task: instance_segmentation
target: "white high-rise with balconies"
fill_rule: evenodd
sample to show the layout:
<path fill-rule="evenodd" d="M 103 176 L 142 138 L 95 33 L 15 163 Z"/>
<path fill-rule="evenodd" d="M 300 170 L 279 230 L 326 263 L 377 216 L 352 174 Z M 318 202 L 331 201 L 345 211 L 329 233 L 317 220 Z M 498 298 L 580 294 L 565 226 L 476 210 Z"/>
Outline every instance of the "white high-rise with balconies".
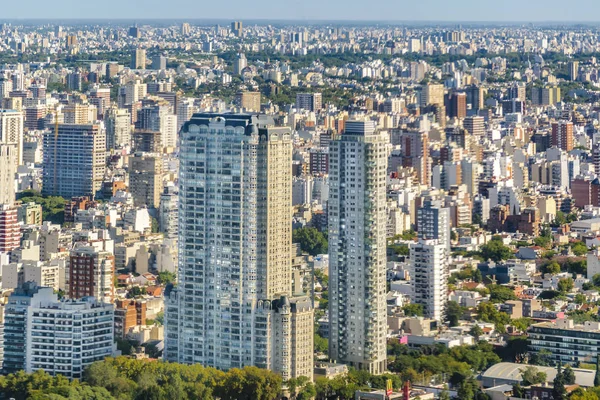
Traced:
<path fill-rule="evenodd" d="M 196 114 L 181 129 L 181 141 L 179 192 L 179 263 L 177 288 L 166 291 L 165 333 L 165 360 L 183 363 L 198 363 L 224 370 L 252 365 L 273 370 L 281 374 L 285 380 L 292 377 L 311 376 L 313 363 L 313 311 L 309 297 L 291 298 L 292 141 L 290 129 L 274 127 L 272 118 L 246 114 L 207 114 Z"/>
<path fill-rule="evenodd" d="M 329 313 L 330 325 L 329 354 L 331 359 L 377 374 L 386 372 L 386 344 L 387 326 L 386 303 L 386 176 L 389 140 L 385 132 L 377 132 L 374 121 L 347 121 L 344 133 L 330 142 L 330 182 L 328 210 L 329 224 Z"/>
<path fill-rule="evenodd" d="M 412 290 L 412 302 L 422 305 L 425 317 L 442 321 L 446 303 L 448 299 L 447 287 L 448 271 L 448 254 L 444 243 L 437 239 L 426 240 L 420 239 L 418 243 L 410 244 L 410 267 Z"/>

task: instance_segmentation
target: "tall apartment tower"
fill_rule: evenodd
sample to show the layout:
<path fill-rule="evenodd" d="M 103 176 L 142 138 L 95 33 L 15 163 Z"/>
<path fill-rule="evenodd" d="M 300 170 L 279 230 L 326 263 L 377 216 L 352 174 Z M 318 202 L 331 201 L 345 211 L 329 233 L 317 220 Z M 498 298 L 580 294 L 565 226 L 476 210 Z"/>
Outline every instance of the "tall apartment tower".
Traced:
<path fill-rule="evenodd" d="M 132 137 L 131 132 L 132 128 L 131 121 L 131 117 L 127 109 L 111 108 L 107 110 L 105 119 L 106 131 L 106 138 L 107 150 L 125 147 L 126 146 L 130 146 Z"/>
<path fill-rule="evenodd" d="M 444 85 L 440 84 L 427 84 L 422 87 L 420 93 L 420 106 L 424 107 L 428 105 L 444 105 Z"/>
<path fill-rule="evenodd" d="M 129 184 L 134 203 L 138 207 L 145 206 L 157 209 L 160 204 L 160 198 L 163 191 L 163 160 L 160 154 L 144 153 L 137 153 L 129 159 Z"/>
<path fill-rule="evenodd" d="M 179 202 L 178 189 L 172 184 L 165 186 L 160 198 L 159 215 L 158 221 L 160 231 L 164 233 L 165 238 L 170 239 L 177 239 L 178 223 L 178 204 Z"/>
<path fill-rule="evenodd" d="M 131 56 L 131 63 L 130 68 L 133 69 L 146 69 L 146 50 L 144 49 L 137 48 L 132 51 Z"/>
<path fill-rule="evenodd" d="M 423 201 L 423 205 L 417 211 L 417 230 L 419 239 L 424 240 L 439 240 L 440 244 L 443 244 L 449 254 L 450 250 L 451 228 L 450 209 L 444 207 L 441 200 L 427 199 L 427 198 Z"/>
<path fill-rule="evenodd" d="M 401 162 L 403 167 L 412 167 L 416 171 L 419 182 L 424 185 L 430 185 L 429 139 L 429 132 L 416 129 L 410 129 L 402 132 L 400 136 L 400 143 L 402 151 L 401 156 Z"/>
<path fill-rule="evenodd" d="M 22 111 L 10 110 L 0 110 L 0 144 L 5 144 L 14 145 L 16 148 L 16 157 L 15 161 L 16 163 L 15 167 L 23 164 L 23 143 L 24 121 L 24 117 Z"/>
<path fill-rule="evenodd" d="M 235 35 L 238 37 L 243 37 L 244 33 L 243 32 L 243 25 L 242 21 L 233 21 L 231 25 L 231 29 L 234 35 Z"/>
<path fill-rule="evenodd" d="M 484 117 L 478 116 L 472 116 L 466 117 L 463 121 L 463 126 L 472 136 L 480 137 L 484 136 L 485 132 Z"/>
<path fill-rule="evenodd" d="M 310 374 L 312 366 L 313 311 L 308 297 L 291 298 L 291 286 L 292 144 L 289 128 L 275 128 L 271 118 L 258 115 L 198 113 L 182 127 L 181 134 L 179 193 L 179 256 L 178 287 L 167 291 L 165 319 L 165 360 L 183 363 L 198 363 L 224 370 L 252 365 L 281 373 L 284 379 Z"/>
<path fill-rule="evenodd" d="M 573 123 L 566 121 L 560 121 L 552 123 L 551 140 L 551 144 L 567 152 L 573 150 L 574 145 L 573 130 Z"/>
<path fill-rule="evenodd" d="M 450 209 L 443 207 L 441 200 L 426 198 L 423 202 L 422 207 L 417 210 L 418 243 L 411 245 L 410 251 L 411 281 L 414 302 L 423 306 L 425 317 L 442 321 L 445 307 L 448 297 L 447 289 L 448 269 L 448 261 L 450 253 Z"/>
<path fill-rule="evenodd" d="M 42 193 L 46 195 L 56 195 L 68 198 L 80 196 L 93 196 L 101 187 L 105 172 L 106 134 L 103 123 L 82 125 L 74 124 L 58 124 L 58 134 L 55 134 L 56 126 L 52 126 L 51 131 L 44 134 L 43 141 L 43 184 Z"/>
<path fill-rule="evenodd" d="M 414 303 L 422 305 L 425 317 L 441 321 L 443 318 L 445 307 L 448 297 L 447 290 L 448 268 L 448 254 L 444 245 L 439 240 L 433 239 L 429 240 L 419 239 L 418 243 L 410 244 L 410 258 L 412 294 L 412 299 Z"/>
<path fill-rule="evenodd" d="M 301 109 L 314 112 L 319 111 L 322 107 L 322 93 L 298 93 L 296 96 L 296 101 L 295 105 L 297 109 Z"/>
<path fill-rule="evenodd" d="M 7 204 L 12 205 L 15 200 L 15 177 L 17 169 L 17 148 L 13 145 L 8 145 L 0 143 L 0 204 Z"/>
<path fill-rule="evenodd" d="M 387 329 L 386 306 L 386 179 L 388 138 L 386 134 L 376 132 L 375 121 L 346 121 L 345 133 L 330 141 L 329 198 L 328 212 L 329 224 L 329 314 L 330 324 L 329 355 L 331 359 L 377 374 L 386 371 L 386 335 Z"/>
<path fill-rule="evenodd" d="M 110 252 L 104 251 L 100 251 L 92 247 L 83 246 L 72 250 L 69 259 L 68 282 L 68 288 L 67 295 L 72 299 L 77 299 L 91 296 L 101 301 L 108 303 L 112 303 L 114 299 L 114 288 L 115 256 Z"/>
<path fill-rule="evenodd" d="M 28 373 L 43 370 L 52 375 L 62 375 L 71 379 L 81 379 L 86 366 L 115 354 L 114 339 L 114 304 L 102 303 L 93 298 L 88 298 L 77 301 L 60 301 L 51 287 L 38 287 L 32 282 L 26 282 L 9 297 L 5 307 L 4 328 L 5 339 L 4 346 L 3 374 L 14 373 L 23 370 Z"/>
<path fill-rule="evenodd" d="M 20 229 L 20 225 L 18 221 L 18 208 L 11 204 L 0 204 L 0 253 L 5 252 L 10 252 L 16 249 L 20 246 L 21 233 Z"/>

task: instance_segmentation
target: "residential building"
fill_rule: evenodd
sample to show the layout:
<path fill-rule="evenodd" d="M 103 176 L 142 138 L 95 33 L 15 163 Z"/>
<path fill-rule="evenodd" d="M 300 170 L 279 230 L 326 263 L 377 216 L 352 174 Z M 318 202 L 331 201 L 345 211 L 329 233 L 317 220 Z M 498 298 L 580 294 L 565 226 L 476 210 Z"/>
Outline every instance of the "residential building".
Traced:
<path fill-rule="evenodd" d="M 22 111 L 10 110 L 0 110 L 0 144 L 14 145 L 16 149 L 16 157 L 15 161 L 16 163 L 15 167 L 23 164 L 23 143 L 24 121 L 24 117 Z"/>
<path fill-rule="evenodd" d="M 0 204 L 0 253 L 12 251 L 19 247 L 21 236 L 20 226 L 18 220 L 18 209 L 16 206 L 9 204 Z"/>
<path fill-rule="evenodd" d="M 0 204 L 5 204 L 12 205 L 15 200 L 15 183 L 17 167 L 17 146 L 10 144 L 4 144 L 0 143 Z"/>
<path fill-rule="evenodd" d="M 260 112 L 261 106 L 261 96 L 260 92 L 241 91 L 236 94 L 236 101 L 239 106 L 244 110 L 248 112 L 254 111 L 255 112 Z"/>
<path fill-rule="evenodd" d="M 56 195 L 68 198 L 85 195 L 93 197 L 101 187 L 106 167 L 105 155 L 106 151 L 106 133 L 103 124 L 89 124 L 85 125 L 69 124 L 58 124 L 58 134 L 54 125 L 51 130 L 43 135 L 43 184 L 42 193 L 46 195 Z"/>
<path fill-rule="evenodd" d="M 131 117 L 127 109 L 109 108 L 104 119 L 106 127 L 106 144 L 107 150 L 126 147 L 131 145 L 131 132 L 132 128 L 131 123 Z"/>
<path fill-rule="evenodd" d="M 52 288 L 36 286 L 33 282 L 27 282 L 10 296 L 4 310 L 4 350 L 3 373 L 7 374 L 22 371 L 29 373 L 42 370 L 52 375 L 62 375 L 70 379 L 82 379 L 85 368 L 93 363 L 115 354 L 114 337 L 114 308 L 113 304 L 99 303 L 94 298 L 60 301 Z"/>
<path fill-rule="evenodd" d="M 571 319 L 556 319 L 555 321 L 545 322 L 532 325 L 528 330 L 528 347 L 530 352 L 535 353 L 539 353 L 545 351 L 549 352 L 549 358 L 554 362 L 561 362 L 564 364 L 574 364 L 578 363 L 595 364 L 597 361 L 597 357 L 600 352 L 600 323 L 593 321 L 587 321 L 582 324 L 577 324 Z"/>
<path fill-rule="evenodd" d="M 305 323 L 309 314 L 312 319 L 313 310 L 304 300 L 291 298 L 291 245 L 292 149 L 291 134 L 288 128 L 275 128 L 272 118 L 260 115 L 199 113 L 183 126 L 181 133 L 179 192 L 179 264 L 178 287 L 166 292 L 165 334 L 165 359 L 173 362 L 198 363 L 224 370 L 252 365 L 273 370 L 288 379 L 312 368 L 312 350 L 307 347 L 289 348 L 290 344 L 302 342 L 308 345 L 307 338 L 312 334 L 313 324 Z"/>
<path fill-rule="evenodd" d="M 296 96 L 296 101 L 295 105 L 297 109 L 301 110 L 305 110 L 315 112 L 322 108 L 322 93 L 298 93 Z"/>
<path fill-rule="evenodd" d="M 330 327 L 329 358 L 377 374 L 386 372 L 386 337 L 387 333 L 386 306 L 386 207 L 387 133 L 376 131 L 376 124 L 372 121 L 347 121 L 344 134 L 330 142 L 329 199 L 328 209 L 329 225 L 329 310 Z"/>
<path fill-rule="evenodd" d="M 560 121 L 552 123 L 551 144 L 567 152 L 573 150 L 574 145 L 573 130 L 573 123 L 566 121 Z"/>
<path fill-rule="evenodd" d="M 132 51 L 131 56 L 131 63 L 130 68 L 133 69 L 146 69 L 146 50 L 144 49 L 137 48 Z"/>
<path fill-rule="evenodd" d="M 134 205 L 138 207 L 145 206 L 152 208 L 158 208 L 160 204 L 160 197 L 163 191 L 163 161 L 160 154 L 152 153 L 138 153 L 129 158 L 129 188 L 134 201 Z"/>
<path fill-rule="evenodd" d="M 112 303 L 114 296 L 114 288 L 115 256 L 110 252 L 97 250 L 93 247 L 87 247 L 83 246 L 71 251 L 69 262 L 67 284 L 68 289 L 67 294 L 69 298 L 76 299 L 91 296 L 105 302 Z"/>

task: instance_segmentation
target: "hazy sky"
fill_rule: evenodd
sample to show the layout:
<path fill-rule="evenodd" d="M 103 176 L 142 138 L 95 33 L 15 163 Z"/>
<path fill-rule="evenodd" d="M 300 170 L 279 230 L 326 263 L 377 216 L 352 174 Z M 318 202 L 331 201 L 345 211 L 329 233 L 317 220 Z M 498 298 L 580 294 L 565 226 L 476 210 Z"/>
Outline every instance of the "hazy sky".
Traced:
<path fill-rule="evenodd" d="M 57 18 L 117 18 L 130 19 L 140 18 L 236 19 L 349 20 L 375 20 L 398 21 L 424 20 L 447 21 L 600 21 L 600 1 L 595 0 L 382 0 L 200 0 L 41 0 L 9 1 L 4 0 L 0 19 Z"/>

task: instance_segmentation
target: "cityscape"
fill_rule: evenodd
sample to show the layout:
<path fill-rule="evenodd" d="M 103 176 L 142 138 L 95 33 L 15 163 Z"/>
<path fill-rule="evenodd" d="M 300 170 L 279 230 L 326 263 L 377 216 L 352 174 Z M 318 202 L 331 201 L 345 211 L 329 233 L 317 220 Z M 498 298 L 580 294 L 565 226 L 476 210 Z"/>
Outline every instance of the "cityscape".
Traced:
<path fill-rule="evenodd" d="M 102 11 L 85 19 L 6 18 L 0 22 L 0 400 L 139 400 L 186 399 L 253 400 L 600 400 L 600 25 L 565 14 L 565 22 L 542 22 L 556 15 L 545 12 L 531 22 L 510 22 L 499 12 L 496 22 L 427 21 L 411 16 L 375 21 L 369 13 L 351 20 L 317 18 L 305 7 L 283 20 L 266 11 L 263 19 L 204 17 L 103 19 Z"/>

